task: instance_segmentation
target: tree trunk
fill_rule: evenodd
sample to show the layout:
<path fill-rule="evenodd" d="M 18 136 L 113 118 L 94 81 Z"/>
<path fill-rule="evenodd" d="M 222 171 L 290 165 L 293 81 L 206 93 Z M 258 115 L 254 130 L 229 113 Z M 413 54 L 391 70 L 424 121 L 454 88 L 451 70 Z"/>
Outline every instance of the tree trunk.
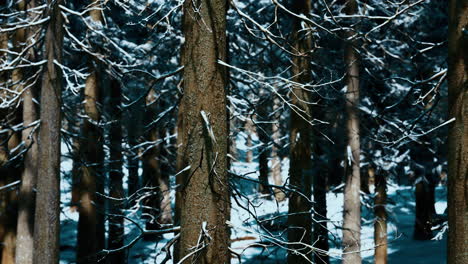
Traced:
<path fill-rule="evenodd" d="M 188 170 L 178 175 L 180 185 L 176 202 L 180 205 L 180 236 L 178 260 L 186 259 L 190 262 L 203 263 L 230 263 L 230 255 L 229 248 L 230 232 L 226 223 L 229 219 L 230 212 L 229 187 L 227 171 L 228 167 L 228 162 L 227 158 L 229 133 L 226 106 L 227 70 L 218 61 L 226 61 L 227 50 L 226 39 L 226 21 L 227 1 L 221 0 L 186 0 L 183 7 L 184 14 L 183 23 L 183 28 L 185 39 L 182 58 L 184 66 L 184 93 L 179 111 L 178 126 L 178 145 L 178 172 L 190 165 Z"/>
<path fill-rule="evenodd" d="M 172 213 L 170 201 L 168 167 L 163 165 L 163 154 L 166 154 L 165 149 L 167 146 L 164 139 L 165 135 L 165 129 L 161 128 L 153 127 L 148 129 L 146 140 L 152 143 L 151 149 L 147 150 L 143 157 L 143 174 L 144 186 L 155 188 L 145 203 L 148 208 L 145 209 L 146 218 L 148 219 L 146 223 L 146 229 L 151 230 L 157 229 L 161 227 L 161 225 L 172 223 Z M 150 124 L 157 115 L 156 99 L 154 90 L 151 90 L 147 97 L 146 104 L 146 124 Z"/>
<path fill-rule="evenodd" d="M 101 105 L 101 93 L 102 91 L 100 83 L 101 78 L 99 70 L 94 66 L 92 62 L 88 62 L 92 71 L 86 80 L 84 92 L 84 111 L 85 117 L 81 128 L 80 157 L 82 160 L 80 185 L 79 216 L 77 238 L 77 253 L 76 255 L 77 263 L 97 263 L 97 253 L 104 247 L 104 229 L 103 220 L 98 212 L 103 210 L 102 199 L 96 195 L 96 192 L 103 193 L 102 177 L 103 169 L 104 154 L 102 146 L 102 130 L 99 124 L 101 117 L 100 109 Z M 90 18 L 96 23 L 102 23 L 102 17 L 101 10 L 91 10 L 89 14 Z M 97 0 L 92 3 L 92 7 L 98 7 L 101 1 Z"/>
<path fill-rule="evenodd" d="M 85 88 L 85 118 L 83 122 L 81 134 L 82 143 L 80 143 L 81 151 L 81 158 L 83 161 L 81 168 L 79 214 L 77 244 L 77 263 L 96 263 L 97 259 L 96 254 L 99 250 L 98 225 L 98 209 L 99 203 L 97 199 L 97 181 L 101 178 L 103 158 L 103 151 L 99 141 L 102 137 L 102 133 L 101 129 L 98 125 L 100 118 L 99 108 L 100 101 L 99 76 L 95 70 L 87 77 Z"/>
<path fill-rule="evenodd" d="M 360 186 L 360 147 L 358 106 L 359 102 L 359 59 L 355 48 L 356 40 L 349 40 L 345 45 L 345 62 L 347 67 L 346 80 L 347 91 L 346 92 L 346 105 L 345 105 L 347 116 L 346 124 L 347 134 L 347 164 L 344 194 L 343 231 L 343 264 L 356 264 L 361 263 L 360 248 L 361 219 Z M 346 14 L 353 15 L 357 13 L 357 4 L 355 0 L 348 0 L 346 4 Z M 354 37 L 355 33 L 352 29 L 351 31 L 346 32 L 346 38 Z"/>
<path fill-rule="evenodd" d="M 34 101 L 36 85 L 32 85 L 28 89 L 24 90 L 22 95 L 23 101 L 23 110 L 22 114 L 24 127 L 27 127 L 22 132 L 22 140 L 28 150 L 24 155 L 22 176 L 21 177 L 21 184 L 19 194 L 18 214 L 17 225 L 16 258 L 16 264 L 31 264 L 33 261 L 33 247 L 35 195 L 34 189 L 35 189 L 37 180 L 36 175 L 37 171 L 38 147 L 37 135 L 34 131 L 34 127 L 28 127 L 37 120 L 37 113 Z M 21 11 L 27 8 L 35 7 L 35 2 L 31 1 L 26 5 L 26 1 L 22 1 L 18 4 Z M 32 54 L 30 51 L 26 54 Z M 27 39 L 25 37 L 23 41 Z"/>
<path fill-rule="evenodd" d="M 50 9 L 50 16 L 45 37 L 45 58 L 47 62 L 43 73 L 41 95 L 41 108 L 40 112 L 41 124 L 39 135 L 39 158 L 38 165 L 36 203 L 34 234 L 34 259 L 33 263 L 38 264 L 48 263 L 49 264 L 59 264 L 59 236 L 60 214 L 60 149 L 61 109 L 62 76 L 61 71 L 54 62 L 62 63 L 63 27 L 63 23 L 59 5 L 61 1 L 56 1 L 49 0 L 48 5 Z"/>
<path fill-rule="evenodd" d="M 280 121 L 278 116 L 277 122 L 272 123 L 272 138 L 274 142 L 271 152 L 271 173 L 274 184 L 279 186 L 283 185 L 282 177 L 281 172 L 281 159 L 278 152 L 279 152 L 278 145 L 280 145 L 280 136 L 281 138 L 280 129 Z M 274 196 L 275 194 L 275 198 L 279 203 L 285 199 L 285 193 L 281 189 L 277 188 L 273 188 Z M 273 104 L 273 112 L 276 112 L 279 105 L 279 99 L 275 97 Z"/>
<path fill-rule="evenodd" d="M 453 264 L 457 264 L 468 263 L 468 52 L 466 48 L 468 44 L 467 27 L 468 29 L 468 2 L 465 0 L 451 0 L 449 6 L 449 47 L 448 70 L 449 102 L 449 118 L 456 118 L 455 122 L 450 124 L 448 136 L 448 220 L 449 225 L 448 242 L 448 263 Z"/>
<path fill-rule="evenodd" d="M 252 119 L 251 118 L 253 117 L 247 117 L 244 128 L 244 132 L 246 135 L 246 146 L 247 148 L 246 153 L 245 162 L 250 163 L 253 161 L 253 153 L 252 148 L 253 144 L 252 139 L 252 134 L 255 132 Z"/>
<path fill-rule="evenodd" d="M 328 264 L 330 260 L 328 254 L 324 253 L 329 251 L 327 220 L 327 198 L 326 200 L 328 177 L 327 165 L 324 158 L 325 153 L 323 145 L 327 143 L 323 142 L 319 143 L 320 133 L 315 133 L 316 140 L 317 142 L 314 147 L 315 160 L 314 164 L 313 187 L 313 192 L 314 202 L 313 206 L 314 212 L 313 236 L 314 246 L 323 252 L 318 252 L 314 255 L 315 263 Z M 314 110 L 318 112 L 320 109 L 315 108 Z"/>
<path fill-rule="evenodd" d="M 260 100 L 257 106 L 257 118 L 258 122 L 257 124 L 258 128 L 257 128 L 259 140 L 260 141 L 258 158 L 259 170 L 259 181 L 260 183 L 259 188 L 259 192 L 269 198 L 272 193 L 271 187 L 269 185 L 268 175 L 269 171 L 268 164 L 269 152 L 268 148 L 269 138 L 268 134 L 269 132 L 265 123 L 268 121 L 268 109 L 267 100 L 266 96 L 265 91 L 260 91 Z"/>
<path fill-rule="evenodd" d="M 429 192 L 428 183 L 426 179 L 424 174 L 420 175 L 417 175 L 418 177 L 415 184 L 415 202 L 416 200 L 415 216 L 414 239 L 419 240 L 430 240 L 433 236 L 432 232 L 430 202 L 430 196 Z"/>
<path fill-rule="evenodd" d="M 387 264 L 387 215 L 386 210 L 387 198 L 386 177 L 385 172 L 380 168 L 374 176 L 375 182 L 375 187 L 374 210 L 375 217 L 374 230 L 374 243 L 376 247 L 375 250 L 375 264 Z"/>
<path fill-rule="evenodd" d="M 308 122 L 311 118 L 310 109 L 306 102 L 310 102 L 310 93 L 299 86 L 292 87 L 291 98 L 291 103 L 296 107 L 291 110 L 290 129 L 290 164 L 289 175 L 290 187 L 296 190 L 289 198 L 288 233 L 288 241 L 293 244 L 290 245 L 288 255 L 288 263 L 292 264 L 303 263 L 310 263 L 312 260 L 312 250 L 309 248 L 312 243 L 312 220 L 311 213 L 312 205 L 310 201 L 311 197 L 312 173 L 312 161 L 311 157 L 312 153 L 313 136 L 312 127 Z M 309 60 L 309 56 L 312 49 L 312 41 L 311 37 L 300 32 L 301 26 L 301 20 L 294 18 L 294 26 L 293 30 L 294 50 L 302 55 L 293 57 L 292 75 L 295 76 L 294 81 L 301 84 L 305 84 L 311 82 L 311 69 Z M 294 13 L 309 14 L 311 10 L 311 2 L 304 0 L 295 2 L 293 9 Z"/>
<path fill-rule="evenodd" d="M 109 170 L 110 187 L 109 196 L 113 198 L 120 199 L 124 197 L 123 180 L 122 166 L 123 162 L 122 147 L 122 112 L 121 105 L 122 97 L 120 84 L 117 80 L 114 79 L 110 80 L 109 100 L 107 102 L 108 106 L 107 110 L 111 121 L 109 132 L 109 149 L 110 161 Z M 117 215 L 123 215 L 123 203 L 119 201 L 110 200 L 109 206 L 110 208 L 110 213 L 115 216 L 109 217 L 109 224 L 108 247 L 111 249 L 121 248 L 124 244 L 124 218 Z M 123 264 L 127 262 L 126 252 L 122 250 L 112 254 L 108 258 L 108 263 L 114 264 Z"/>
<path fill-rule="evenodd" d="M 127 138 L 129 147 L 131 150 L 127 156 L 128 180 L 128 194 L 129 196 L 137 192 L 141 187 L 140 183 L 139 168 L 140 159 L 138 157 L 138 153 L 139 149 L 135 147 L 140 143 L 139 139 L 141 135 L 142 118 L 144 115 L 144 101 L 140 100 L 132 105 L 127 111 L 128 115 L 128 123 L 126 127 L 127 131 Z M 131 95 L 130 99 L 131 98 L 138 98 L 139 94 L 136 93 L 138 87 L 131 87 L 130 91 Z M 132 94 L 133 91 L 136 94 Z"/>

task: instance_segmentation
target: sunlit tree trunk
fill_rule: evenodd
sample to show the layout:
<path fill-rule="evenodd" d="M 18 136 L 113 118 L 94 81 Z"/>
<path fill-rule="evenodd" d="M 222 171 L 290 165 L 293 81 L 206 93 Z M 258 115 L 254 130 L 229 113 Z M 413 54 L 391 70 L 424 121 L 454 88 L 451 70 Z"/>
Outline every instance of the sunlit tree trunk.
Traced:
<path fill-rule="evenodd" d="M 310 102 L 311 97 L 310 93 L 299 86 L 292 87 L 291 96 L 291 102 L 295 107 L 291 110 L 290 129 L 290 160 L 289 179 L 290 187 L 296 190 L 289 198 L 288 233 L 288 241 L 293 244 L 289 245 L 288 259 L 288 263 L 292 264 L 301 263 L 310 263 L 312 260 L 312 251 L 309 247 L 312 243 L 312 222 L 311 213 L 312 205 L 311 201 L 312 169 L 312 158 L 311 160 L 313 137 L 312 127 L 308 122 L 311 118 L 310 108 L 307 102 Z M 295 76 L 294 81 L 301 84 L 305 84 L 311 82 L 311 74 L 310 59 L 308 56 L 312 50 L 312 40 L 310 36 L 303 33 L 299 32 L 302 28 L 300 19 L 294 18 L 293 37 L 295 53 L 302 55 L 293 57 L 292 74 Z M 294 2 L 293 11 L 300 14 L 309 14 L 311 10 L 311 1 L 302 0 Z"/>
<path fill-rule="evenodd" d="M 346 112 L 347 116 L 346 120 L 347 140 L 347 164 L 344 194 L 343 223 L 343 263 L 348 264 L 356 264 L 361 263 L 360 247 L 361 243 L 360 237 L 361 231 L 361 214 L 360 191 L 361 187 L 360 170 L 360 148 L 359 125 L 358 107 L 359 101 L 359 59 L 355 47 L 356 41 L 348 38 L 355 38 L 355 32 L 352 30 L 345 33 L 347 38 L 345 46 L 345 61 L 347 69 L 346 76 Z M 348 0 L 345 7 L 347 15 L 353 15 L 357 13 L 357 2 L 354 0 Z"/>
<path fill-rule="evenodd" d="M 38 154 L 38 147 L 37 135 L 34 130 L 34 126 L 30 126 L 37 120 L 37 113 L 34 99 L 36 96 L 36 89 L 37 85 L 28 84 L 31 86 L 23 88 L 23 92 L 22 96 L 23 102 L 23 109 L 22 114 L 24 127 L 26 127 L 22 132 L 22 140 L 28 150 L 24 155 L 22 176 L 21 177 L 21 184 L 19 194 L 18 215 L 17 226 L 16 257 L 16 264 L 31 264 L 33 261 L 33 248 L 35 193 L 34 191 L 36 183 L 37 164 Z M 26 1 L 22 1 L 18 3 L 20 11 L 29 8 L 35 7 L 35 1 L 30 1 L 26 6 Z M 33 51 L 28 51 L 29 59 L 34 61 L 34 56 Z M 26 36 L 23 40 L 26 41 Z"/>
<path fill-rule="evenodd" d="M 468 52 L 467 48 L 468 44 L 468 1 L 464 0 L 451 0 L 449 6 L 449 47 L 448 70 L 449 102 L 449 118 L 456 118 L 455 122 L 450 125 L 448 137 L 448 221 L 449 225 L 448 242 L 448 256 L 447 263 L 452 264 L 461 264 L 468 263 Z"/>
<path fill-rule="evenodd" d="M 56 1 L 48 0 L 48 7 L 50 10 L 50 19 L 46 30 L 45 41 L 45 58 L 47 62 L 44 67 L 41 91 L 41 108 L 40 112 L 41 124 L 39 135 L 39 158 L 38 165 L 36 203 L 34 234 L 34 264 L 59 264 L 59 235 L 60 213 L 60 147 L 61 109 L 62 77 L 61 70 L 55 65 L 54 61 L 62 63 L 63 29 L 63 20 L 60 11 L 59 5 L 62 1 Z"/>
<path fill-rule="evenodd" d="M 227 1 L 221 0 L 186 0 L 183 6 L 183 28 L 185 40 L 182 56 L 182 62 L 184 66 L 184 92 L 178 116 L 178 171 L 190 167 L 178 176 L 178 194 L 176 202 L 180 205 L 180 236 L 178 260 L 187 259 L 187 263 L 191 262 L 202 263 L 230 263 L 229 243 L 230 233 L 226 223 L 230 214 L 229 187 L 227 174 L 228 164 L 227 156 L 229 135 L 226 105 L 227 69 L 218 62 L 226 60 L 226 21 Z"/>

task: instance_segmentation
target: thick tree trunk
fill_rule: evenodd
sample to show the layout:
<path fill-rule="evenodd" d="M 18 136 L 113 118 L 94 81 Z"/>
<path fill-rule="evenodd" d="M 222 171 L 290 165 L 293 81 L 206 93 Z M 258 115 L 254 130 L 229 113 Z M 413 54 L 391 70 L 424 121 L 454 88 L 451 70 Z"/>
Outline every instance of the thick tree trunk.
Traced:
<path fill-rule="evenodd" d="M 120 199 L 124 197 L 123 180 L 122 166 L 123 162 L 122 147 L 122 112 L 121 105 L 122 97 L 120 84 L 117 80 L 111 79 L 109 87 L 109 97 L 107 104 L 108 117 L 112 120 L 109 131 L 109 153 L 110 157 L 109 174 L 110 186 L 109 196 L 113 198 Z M 111 249 L 117 249 L 124 246 L 124 218 L 118 216 L 123 214 L 122 208 L 123 204 L 117 200 L 109 200 L 110 213 L 115 216 L 109 217 L 109 224 L 108 247 Z M 112 254 L 108 258 L 108 263 L 113 264 L 122 264 L 127 263 L 126 252 L 122 250 Z"/>
<path fill-rule="evenodd" d="M 178 126 L 178 139 L 179 143 L 178 160 L 178 172 L 190 165 L 188 170 L 178 175 L 180 185 L 176 202 L 180 205 L 180 223 L 181 227 L 178 260 L 187 259 L 187 262 L 206 263 L 230 263 L 229 241 L 230 235 L 229 229 L 225 222 L 229 220 L 230 212 L 227 151 L 229 133 L 226 106 L 227 69 L 219 64 L 219 60 L 226 61 L 227 56 L 226 33 L 226 22 L 227 0 L 186 0 L 183 7 L 184 14 L 183 27 L 185 41 L 182 59 L 184 66 L 184 93 L 179 111 Z"/>
<path fill-rule="evenodd" d="M 61 109 L 62 76 L 61 71 L 54 62 L 62 63 L 63 29 L 63 24 L 59 6 L 61 1 L 56 1 L 49 0 L 48 5 L 50 9 L 50 16 L 45 37 L 45 58 L 47 61 L 44 71 L 42 80 L 41 101 L 41 108 L 40 112 L 41 124 L 39 135 L 39 158 L 38 165 L 36 203 L 34 234 L 34 264 L 59 264 L 59 238 L 60 204 L 60 149 Z"/>
<path fill-rule="evenodd" d="M 303 263 L 310 263 L 312 260 L 312 251 L 310 247 L 312 243 L 312 220 L 311 213 L 312 205 L 311 201 L 312 169 L 312 161 L 311 157 L 312 153 L 313 135 L 312 128 L 308 121 L 311 120 L 310 106 L 306 102 L 310 102 L 311 96 L 309 92 L 299 86 L 292 88 L 291 97 L 291 101 L 295 108 L 291 111 L 290 128 L 290 164 L 289 175 L 290 187 L 296 190 L 289 198 L 288 235 L 288 240 L 290 244 L 288 255 L 288 263 L 292 264 Z M 311 37 L 300 32 L 301 28 L 301 21 L 294 19 L 293 37 L 295 52 L 302 54 L 293 58 L 292 72 L 295 77 L 294 81 L 301 84 L 305 84 L 311 82 L 311 69 L 309 59 L 309 55 L 312 49 L 312 41 Z M 308 14 L 311 10 L 311 2 L 304 0 L 295 2 L 294 8 L 294 12 L 302 14 Z"/>
<path fill-rule="evenodd" d="M 448 220 L 449 224 L 448 243 L 448 259 L 447 263 L 454 264 L 468 263 L 468 52 L 467 48 L 468 44 L 468 37 L 467 33 L 468 23 L 468 1 L 464 0 L 451 0 L 449 7 L 449 47 L 448 70 L 449 102 L 449 118 L 456 118 L 456 121 L 450 125 L 448 137 Z"/>
<path fill-rule="evenodd" d="M 386 209 L 387 199 L 386 176 L 384 170 L 378 170 L 376 175 L 374 175 L 375 179 L 375 187 L 374 210 L 375 217 L 374 230 L 374 243 L 376 247 L 375 250 L 375 264 L 387 264 L 387 216 Z"/>
<path fill-rule="evenodd" d="M 347 164 L 344 194 L 343 231 L 343 264 L 357 264 L 361 263 L 360 248 L 361 219 L 360 186 L 360 147 L 358 106 L 359 102 L 359 58 L 354 46 L 356 41 L 349 39 L 345 46 L 345 62 L 347 67 L 346 82 L 347 89 L 346 94 L 346 107 L 347 118 L 346 122 L 347 136 Z M 346 14 L 353 15 L 357 13 L 357 4 L 355 0 L 348 0 L 346 4 Z M 354 31 L 350 31 L 346 33 L 346 38 L 355 37 Z"/>

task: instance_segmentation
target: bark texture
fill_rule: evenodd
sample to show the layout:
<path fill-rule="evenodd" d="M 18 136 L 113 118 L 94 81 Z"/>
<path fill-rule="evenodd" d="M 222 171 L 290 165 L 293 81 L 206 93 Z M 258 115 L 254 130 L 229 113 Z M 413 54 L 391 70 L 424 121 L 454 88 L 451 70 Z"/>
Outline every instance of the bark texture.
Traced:
<path fill-rule="evenodd" d="M 449 128 L 448 141 L 448 220 L 449 224 L 448 243 L 448 256 L 447 263 L 452 264 L 457 264 L 468 263 L 468 49 L 468 1 L 464 0 L 451 0 L 449 6 L 449 47 L 448 70 L 449 102 L 449 118 L 456 118 L 456 121 L 451 124 Z"/>
<path fill-rule="evenodd" d="M 290 244 L 288 255 L 288 263 L 310 263 L 312 260 L 312 251 L 309 246 L 312 244 L 312 211 L 311 195 L 312 175 L 312 161 L 311 157 L 312 153 L 313 136 L 312 127 L 308 121 L 312 119 L 309 106 L 306 102 L 310 102 L 311 97 L 310 93 L 301 87 L 297 86 L 292 88 L 291 97 L 291 103 L 296 107 L 291 111 L 290 128 L 290 168 L 289 173 L 290 187 L 296 190 L 289 198 L 288 235 L 288 240 Z M 292 74 L 295 76 L 294 81 L 301 84 L 305 84 L 311 82 L 311 69 L 309 60 L 309 56 L 312 49 L 312 40 L 310 36 L 300 32 L 302 22 L 294 17 L 293 37 L 295 53 L 302 55 L 293 57 Z M 310 1 L 303 0 L 294 2 L 293 9 L 295 13 L 304 14 L 309 14 L 311 10 L 311 5 Z"/>
<path fill-rule="evenodd" d="M 62 2 L 49 0 L 48 2 L 50 18 L 47 28 L 45 38 L 45 58 L 47 62 L 43 73 L 41 95 L 41 108 L 40 112 L 41 124 L 39 135 L 39 154 L 37 182 L 37 190 L 34 232 L 34 264 L 55 264 L 59 263 L 59 233 L 60 211 L 60 153 L 61 105 L 62 77 L 61 70 L 55 65 L 54 61 L 62 63 L 63 29 L 63 24 L 59 6 Z"/>
<path fill-rule="evenodd" d="M 186 0 L 183 6 L 183 29 L 185 37 L 182 59 L 184 66 L 184 93 L 179 111 L 178 122 L 178 172 L 189 166 L 189 169 L 178 175 L 180 185 L 178 191 L 177 202 L 180 209 L 180 223 L 181 227 L 178 260 L 183 260 L 187 263 L 230 263 L 229 243 L 230 233 L 226 223 L 230 216 L 229 188 L 227 171 L 228 167 L 227 153 L 228 149 L 228 125 L 226 105 L 227 71 L 225 67 L 219 64 L 217 60 L 226 61 L 226 22 L 227 0 Z"/>
<path fill-rule="evenodd" d="M 343 231 L 343 264 L 357 264 L 361 263 L 360 247 L 361 243 L 360 237 L 361 229 L 361 213 L 360 192 L 361 188 L 360 169 L 360 148 L 359 125 L 358 107 L 359 101 L 359 60 L 358 55 L 355 49 L 356 41 L 347 39 L 354 36 L 355 32 L 351 30 L 345 33 L 347 40 L 345 46 L 345 50 L 346 78 L 345 82 L 347 87 L 346 94 L 346 103 L 345 107 L 347 116 L 346 120 L 347 146 L 347 164 L 344 194 Z M 346 14 L 353 15 L 357 13 L 357 2 L 354 0 L 347 0 L 345 8 Z"/>

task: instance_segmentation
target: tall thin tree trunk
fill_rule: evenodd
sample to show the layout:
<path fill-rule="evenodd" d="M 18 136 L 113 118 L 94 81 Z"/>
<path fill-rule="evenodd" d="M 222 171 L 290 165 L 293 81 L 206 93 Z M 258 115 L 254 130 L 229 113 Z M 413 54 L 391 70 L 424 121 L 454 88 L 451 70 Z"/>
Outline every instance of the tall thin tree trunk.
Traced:
<path fill-rule="evenodd" d="M 248 117 L 246 121 L 245 120 L 244 132 L 246 135 L 246 148 L 247 146 L 245 162 L 250 163 L 253 161 L 253 153 L 252 148 L 253 144 L 252 139 L 252 134 L 255 133 L 255 132 L 252 119 L 250 118 L 252 117 Z"/>
<path fill-rule="evenodd" d="M 292 88 L 291 97 L 291 101 L 294 105 L 296 109 L 291 110 L 290 129 L 290 165 L 289 174 L 290 186 L 297 190 L 291 194 L 289 199 L 288 234 L 288 241 L 291 243 L 288 254 L 288 263 L 292 264 L 301 263 L 310 263 L 312 260 L 312 251 L 309 247 L 312 243 L 312 221 L 311 212 L 312 206 L 311 201 L 312 169 L 312 161 L 311 157 L 312 153 L 313 135 L 311 126 L 307 120 L 311 120 L 310 108 L 308 104 L 311 96 L 309 92 L 299 86 Z M 301 84 L 305 84 L 311 82 L 311 71 L 309 54 L 312 50 L 312 40 L 310 36 L 299 32 L 302 28 L 300 19 L 294 18 L 293 36 L 295 52 L 302 54 L 293 58 L 292 72 L 295 77 L 294 81 Z M 309 14 L 311 10 L 311 5 L 310 1 L 303 0 L 301 1 L 296 1 L 293 7 L 293 11 L 300 14 Z"/>
<path fill-rule="evenodd" d="M 426 171 L 424 167 L 416 168 L 415 196 L 415 222 L 413 238 L 419 240 L 430 240 L 433 236 L 432 232 L 431 217 L 430 202 L 429 184 L 427 178 Z"/>
<path fill-rule="evenodd" d="M 280 186 L 284 183 L 282 181 L 281 168 L 281 159 L 279 156 L 279 151 L 278 146 L 280 143 L 280 136 L 281 138 L 280 129 L 280 121 L 278 116 L 277 122 L 272 123 L 272 136 L 273 144 L 271 152 L 271 173 L 274 184 Z M 281 189 L 277 188 L 273 188 L 274 196 L 275 194 L 275 198 L 279 203 L 285 199 L 285 193 Z M 275 98 L 273 102 L 273 112 L 276 112 L 279 106 L 279 99 Z"/>
<path fill-rule="evenodd" d="M 22 96 L 23 102 L 23 110 L 22 114 L 23 120 L 23 126 L 26 127 L 22 132 L 22 140 L 25 144 L 25 147 L 28 149 L 24 156 L 24 161 L 21 179 L 21 185 L 19 195 L 18 213 L 17 226 L 16 257 L 16 264 L 31 264 L 33 261 L 33 248 L 35 193 L 37 167 L 38 149 L 37 135 L 34 131 L 34 127 L 28 127 L 37 120 L 37 114 L 36 107 L 34 103 L 35 91 L 37 85 L 32 85 L 27 88 L 23 88 L 23 92 Z M 35 1 L 30 1 L 26 6 L 26 1 L 19 2 L 19 9 L 24 11 L 27 8 L 35 7 Z M 34 57 L 33 52 L 27 52 L 30 54 Z M 23 41 L 27 41 L 25 37 Z"/>
<path fill-rule="evenodd" d="M 96 263 L 97 259 L 96 254 L 99 251 L 97 234 L 98 232 L 98 215 L 97 208 L 98 204 L 96 195 L 97 189 L 97 182 L 102 172 L 103 153 L 100 145 L 100 141 L 102 137 L 101 129 L 98 125 L 100 118 L 99 103 L 100 99 L 99 78 L 97 72 L 93 71 L 87 78 L 84 92 L 85 102 L 84 107 L 86 116 L 83 122 L 81 134 L 81 158 L 83 161 L 81 168 L 80 193 L 79 218 L 78 225 L 77 248 L 77 263 Z"/>
<path fill-rule="evenodd" d="M 374 210 L 375 217 L 374 230 L 374 243 L 376 247 L 375 250 L 375 264 L 387 264 L 387 215 L 386 210 L 387 198 L 386 177 L 385 172 L 380 168 L 374 176 L 375 182 L 375 187 Z"/>
<path fill-rule="evenodd" d="M 109 87 L 109 98 L 107 102 L 108 108 L 107 106 L 108 115 L 112 120 L 109 131 L 109 151 L 110 158 L 109 173 L 110 187 L 109 196 L 113 198 L 119 199 L 124 197 L 123 180 L 122 165 L 123 161 L 122 148 L 122 117 L 121 100 L 122 102 L 121 86 L 117 80 L 111 79 Z M 109 218 L 109 224 L 108 247 L 111 249 L 121 248 L 124 244 L 124 218 L 117 216 L 123 214 L 121 201 L 110 200 L 110 213 L 115 216 Z M 112 254 L 108 258 L 108 263 L 113 264 L 123 264 L 127 262 L 126 253 L 125 251 L 121 251 Z"/>
<path fill-rule="evenodd" d="M 0 173 L 3 177 L 0 177 L 0 188 L 8 184 L 8 177 L 5 176 L 8 175 L 8 168 L 7 168 L 9 159 L 8 146 L 8 138 L 9 136 L 7 132 L 0 132 Z M 6 192 L 0 192 L 0 243 L 4 242 L 4 238 L 6 230 L 6 221 L 5 217 L 7 214 L 7 207 L 8 203 L 7 199 Z M 2 51 L 8 49 L 8 35 L 5 33 L 0 33 L 0 59 L 7 62 L 7 53 Z M 0 130 L 4 130 L 8 126 L 7 121 L 8 111 L 7 107 L 0 110 Z M 6 72 L 0 72 L 0 87 L 6 87 L 7 85 L 8 77 Z M 8 95 L 4 90 L 0 94 L 2 101 L 8 100 Z M 0 247 L 0 262 L 1 260 L 2 250 Z"/>
<path fill-rule="evenodd" d="M 164 159 L 167 154 L 166 148 L 168 147 L 165 139 L 166 129 L 162 127 L 154 127 L 148 129 L 147 136 L 147 141 L 154 142 L 154 146 L 144 154 L 143 161 L 143 177 L 145 186 L 156 188 L 153 192 L 156 194 L 151 196 L 146 204 L 149 207 L 147 211 L 149 220 L 146 225 L 148 230 L 160 228 L 162 225 L 172 223 L 172 213 L 170 201 L 169 184 L 169 169 Z M 154 90 L 151 90 L 147 97 L 146 104 L 146 123 L 150 124 L 157 115 L 156 98 Z M 164 109 L 163 105 L 160 109 Z"/>
<path fill-rule="evenodd" d="M 227 1 L 213 0 L 185 0 L 183 7 L 183 28 L 185 39 L 182 61 L 184 65 L 184 93 L 179 111 L 178 126 L 178 139 L 179 143 L 178 160 L 178 171 L 191 166 L 183 173 L 178 175 L 180 185 L 176 202 L 180 205 L 180 223 L 181 227 L 178 260 L 188 259 L 188 262 L 207 263 L 230 263 L 229 243 L 230 233 L 226 223 L 229 219 L 230 211 L 227 155 L 229 134 L 226 105 L 227 69 L 218 63 L 227 59 L 226 21 Z"/>
<path fill-rule="evenodd" d="M 101 198 L 97 197 L 96 192 L 103 193 L 102 180 L 104 155 L 102 145 L 102 130 L 99 124 L 101 117 L 100 109 L 102 89 L 100 83 L 101 77 L 99 72 L 90 61 L 91 74 L 86 79 L 84 94 L 84 109 L 85 117 L 81 128 L 80 157 L 82 161 L 81 171 L 80 186 L 79 216 L 77 238 L 77 253 L 76 255 L 77 263 L 96 263 L 98 259 L 96 255 L 99 250 L 103 248 L 104 232 L 103 220 L 99 221 L 100 219 L 98 211 L 103 209 Z M 102 17 L 101 10 L 97 9 L 93 9 L 89 13 L 90 18 L 96 23 L 102 23 Z M 97 0 L 92 2 L 92 7 L 99 7 L 100 1 Z"/>
<path fill-rule="evenodd" d="M 465 0 L 451 0 L 449 6 L 449 47 L 448 70 L 449 102 L 449 118 L 456 118 L 455 122 L 450 125 L 448 137 L 448 221 L 449 225 L 448 242 L 448 259 L 447 263 L 454 264 L 459 264 L 468 263 L 468 50 L 467 52 L 468 40 L 467 32 L 468 24 L 468 2 Z"/>
<path fill-rule="evenodd" d="M 360 148 L 359 125 L 358 107 L 359 101 L 359 59 L 355 47 L 356 41 L 348 39 L 345 45 L 345 61 L 347 69 L 346 78 L 346 84 L 347 88 L 346 95 L 346 105 L 345 105 L 347 117 L 346 123 L 347 135 L 347 164 L 344 194 L 343 231 L 343 264 L 357 264 L 361 263 L 360 246 L 361 222 L 360 183 Z M 346 1 L 346 14 L 353 15 L 357 13 L 357 2 L 353 0 Z M 351 31 L 346 32 L 346 38 L 355 38 L 355 33 L 352 29 Z"/>
<path fill-rule="evenodd" d="M 63 29 L 63 24 L 59 6 L 62 1 L 55 1 L 49 0 L 48 5 L 50 17 L 45 37 L 45 58 L 47 61 L 43 74 L 41 94 L 41 108 L 40 112 L 41 124 L 39 135 L 39 158 L 38 165 L 36 203 L 34 234 L 34 264 L 59 264 L 59 239 L 60 205 L 60 145 L 61 113 L 62 73 L 60 69 L 55 65 L 55 61 L 62 63 Z"/>
<path fill-rule="evenodd" d="M 138 157 L 138 151 L 140 151 L 136 147 L 139 143 L 139 138 L 141 135 L 142 118 L 144 115 L 144 100 L 139 100 L 132 105 L 127 112 L 129 116 L 128 120 L 127 129 L 127 133 L 128 145 L 131 150 L 127 156 L 128 180 L 128 195 L 131 195 L 137 192 L 140 188 L 139 164 L 140 160 Z M 131 96 L 134 98 L 138 97 L 138 95 Z M 130 92 L 137 90 L 135 89 L 131 89 Z"/>
<path fill-rule="evenodd" d="M 272 193 L 271 187 L 269 187 L 269 183 L 268 176 L 269 173 L 268 162 L 270 152 L 268 148 L 269 138 L 269 130 L 265 122 L 268 120 L 268 106 L 266 98 L 266 93 L 262 90 L 260 93 L 260 101 L 257 106 L 257 118 L 258 122 L 257 124 L 258 128 L 257 128 L 259 140 L 260 141 L 258 158 L 259 170 L 259 183 L 260 181 L 259 190 L 260 193 L 266 195 L 271 195 Z"/>
<path fill-rule="evenodd" d="M 161 190 L 158 187 L 158 180 L 161 175 L 161 166 L 160 155 L 162 142 L 159 137 L 158 128 L 154 126 L 144 130 L 147 130 L 145 137 L 147 142 L 151 142 L 150 149 L 146 150 L 143 156 L 143 186 L 154 188 L 151 192 L 151 196 L 148 196 L 144 202 L 145 203 L 144 216 L 146 219 L 146 230 L 155 230 L 161 227 L 160 226 L 158 216 L 161 212 L 160 207 L 162 200 Z M 151 89 L 146 98 L 145 125 L 150 125 L 153 119 L 157 116 L 156 97 L 154 90 Z"/>
<path fill-rule="evenodd" d="M 330 260 L 327 253 L 329 250 L 328 236 L 327 221 L 327 191 L 328 175 L 327 164 L 324 157 L 325 151 L 322 143 L 319 141 L 320 134 L 316 132 L 315 135 L 317 143 L 314 146 L 314 152 L 315 156 L 313 182 L 313 192 L 314 202 L 313 206 L 314 212 L 313 236 L 314 246 L 323 251 L 317 253 L 314 255 L 315 263 L 324 264 L 328 264 Z M 321 110 L 314 107 L 314 111 L 318 112 Z M 318 118 L 319 115 L 315 114 Z"/>

